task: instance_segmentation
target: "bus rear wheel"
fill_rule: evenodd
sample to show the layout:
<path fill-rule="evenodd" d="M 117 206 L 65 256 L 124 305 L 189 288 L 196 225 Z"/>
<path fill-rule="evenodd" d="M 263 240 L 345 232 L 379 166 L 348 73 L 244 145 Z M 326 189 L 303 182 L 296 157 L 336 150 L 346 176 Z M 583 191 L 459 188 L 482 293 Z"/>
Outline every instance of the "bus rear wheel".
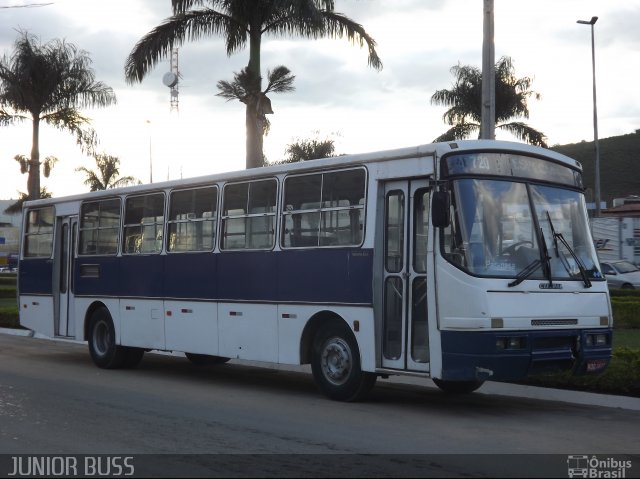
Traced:
<path fill-rule="evenodd" d="M 115 329 L 110 314 L 106 308 L 102 307 L 94 311 L 90 319 L 88 341 L 90 354 L 95 364 L 99 367 L 105 369 L 114 369 L 123 367 L 127 359 L 127 349 L 116 344 L 115 337 Z"/>
<path fill-rule="evenodd" d="M 229 361 L 231 359 L 225 357 L 209 355 L 201 354 L 189 353 L 185 353 L 185 355 L 190 362 L 196 365 L 202 366 L 206 365 L 210 365 L 223 364 Z"/>
<path fill-rule="evenodd" d="M 456 394 L 466 394 L 471 393 L 478 389 L 483 385 L 484 381 L 455 381 L 445 380 L 433 378 L 433 382 L 435 383 L 438 388 L 447 393 Z"/>
<path fill-rule="evenodd" d="M 360 355 L 357 343 L 350 330 L 346 325 L 334 322 L 323 326 L 315 336 L 311 365 L 314 378 L 320 390 L 330 398 L 335 400 L 352 402 L 364 399 L 374 385 L 377 378 L 375 374 L 361 371 Z"/>

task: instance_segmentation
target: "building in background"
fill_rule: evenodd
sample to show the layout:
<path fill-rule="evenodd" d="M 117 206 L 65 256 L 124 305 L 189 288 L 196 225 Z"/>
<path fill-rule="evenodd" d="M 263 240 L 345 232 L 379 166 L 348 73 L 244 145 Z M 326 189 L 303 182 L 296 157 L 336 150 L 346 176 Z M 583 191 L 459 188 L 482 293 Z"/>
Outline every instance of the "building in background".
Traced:
<path fill-rule="evenodd" d="M 14 200 L 0 200 L 0 268 L 12 268 L 17 267 L 17 262 L 19 250 L 19 243 L 21 223 L 21 214 L 6 214 L 5 210 L 16 201 Z"/>
<path fill-rule="evenodd" d="M 592 234 L 600 261 L 626 260 L 640 265 L 640 196 L 631 196 L 613 200 L 613 207 L 602 210 L 602 217 L 592 219 Z"/>

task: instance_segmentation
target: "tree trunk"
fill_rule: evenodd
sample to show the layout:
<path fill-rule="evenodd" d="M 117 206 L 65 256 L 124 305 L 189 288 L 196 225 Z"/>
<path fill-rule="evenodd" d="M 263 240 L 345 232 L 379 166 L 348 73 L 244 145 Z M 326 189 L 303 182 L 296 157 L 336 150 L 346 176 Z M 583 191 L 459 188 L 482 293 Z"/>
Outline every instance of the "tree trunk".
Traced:
<path fill-rule="evenodd" d="M 256 108 L 257 106 L 255 102 L 249 102 L 246 107 L 246 169 L 264 166 L 263 156 L 263 133 L 262 124 L 259 120 Z M 258 21 L 256 25 L 252 25 L 250 31 L 250 54 L 248 70 L 261 78 L 260 52 L 261 48 L 261 35 L 260 22 Z M 261 91 L 261 80 L 254 98 L 258 98 L 257 94 Z"/>
<path fill-rule="evenodd" d="M 39 137 L 39 115 L 33 115 L 32 144 L 31 157 L 29 163 L 28 180 L 27 187 L 29 200 L 40 199 L 40 168 Z"/>
<path fill-rule="evenodd" d="M 246 105 L 246 168 L 249 169 L 263 166 L 263 132 L 257 116 L 256 106 L 253 102 Z"/>

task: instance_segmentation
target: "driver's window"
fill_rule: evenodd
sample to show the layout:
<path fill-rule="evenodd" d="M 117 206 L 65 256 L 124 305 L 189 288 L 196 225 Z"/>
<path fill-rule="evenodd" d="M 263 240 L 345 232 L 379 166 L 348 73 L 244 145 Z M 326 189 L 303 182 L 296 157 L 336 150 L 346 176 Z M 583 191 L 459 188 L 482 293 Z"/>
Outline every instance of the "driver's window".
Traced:
<path fill-rule="evenodd" d="M 449 225 L 441 230 L 442 234 L 443 253 L 446 258 L 453 263 L 466 268 L 466 260 L 465 249 L 463 245 L 463 241 L 458 218 L 455 195 L 452 198 L 450 209 L 450 218 Z"/>
<path fill-rule="evenodd" d="M 534 260 L 539 257 L 536 237 L 526 185 L 522 183 L 495 180 L 463 179 L 454 182 L 454 194 L 452 200 L 452 217 L 451 226 L 443 231 L 444 235 L 443 251 L 448 260 L 475 274 L 502 277 L 512 277 Z"/>

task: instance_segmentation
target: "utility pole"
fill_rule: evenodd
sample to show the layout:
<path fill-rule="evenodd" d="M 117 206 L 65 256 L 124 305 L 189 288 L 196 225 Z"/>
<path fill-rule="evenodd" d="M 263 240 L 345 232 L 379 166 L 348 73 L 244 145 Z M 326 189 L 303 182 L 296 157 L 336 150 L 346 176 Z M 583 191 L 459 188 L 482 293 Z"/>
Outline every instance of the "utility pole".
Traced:
<path fill-rule="evenodd" d="M 494 0 L 483 0 L 483 42 L 482 65 L 482 95 L 481 124 L 480 139 L 495 139 L 495 55 L 494 32 Z"/>

